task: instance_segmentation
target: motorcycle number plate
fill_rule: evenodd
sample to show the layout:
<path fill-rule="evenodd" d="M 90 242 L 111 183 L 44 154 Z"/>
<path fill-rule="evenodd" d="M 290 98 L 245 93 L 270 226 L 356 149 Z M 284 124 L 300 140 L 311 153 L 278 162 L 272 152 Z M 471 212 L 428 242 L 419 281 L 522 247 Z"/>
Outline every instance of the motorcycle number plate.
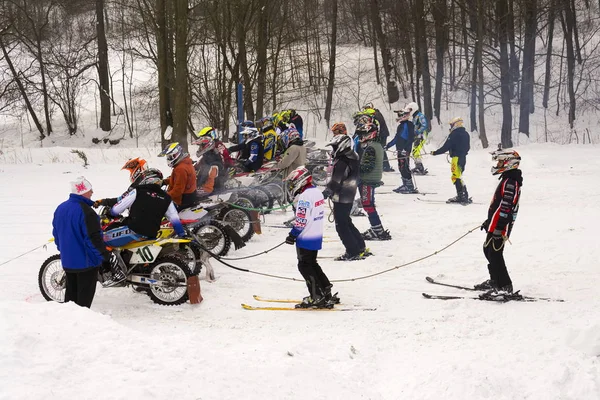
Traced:
<path fill-rule="evenodd" d="M 133 254 L 130 261 L 130 264 L 143 264 L 150 263 L 154 262 L 162 250 L 162 246 L 152 245 L 145 246 L 139 247 L 130 250 Z"/>

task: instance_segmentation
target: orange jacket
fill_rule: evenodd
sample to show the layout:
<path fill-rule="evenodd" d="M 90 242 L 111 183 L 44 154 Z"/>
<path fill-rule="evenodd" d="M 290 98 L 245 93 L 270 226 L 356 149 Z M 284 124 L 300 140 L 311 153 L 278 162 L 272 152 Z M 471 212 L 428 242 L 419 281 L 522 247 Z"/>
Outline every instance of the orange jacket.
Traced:
<path fill-rule="evenodd" d="M 191 158 L 188 156 L 174 166 L 171 176 L 163 181 L 168 185 L 167 192 L 171 197 L 175 204 L 180 205 L 182 201 L 183 194 L 192 193 L 196 191 L 196 176 L 194 167 Z"/>
<path fill-rule="evenodd" d="M 210 166 L 206 166 L 209 168 L 208 176 L 205 182 L 202 186 L 201 188 L 203 193 L 212 193 L 214 189 L 215 180 L 218 175 L 218 167 L 214 165 Z"/>

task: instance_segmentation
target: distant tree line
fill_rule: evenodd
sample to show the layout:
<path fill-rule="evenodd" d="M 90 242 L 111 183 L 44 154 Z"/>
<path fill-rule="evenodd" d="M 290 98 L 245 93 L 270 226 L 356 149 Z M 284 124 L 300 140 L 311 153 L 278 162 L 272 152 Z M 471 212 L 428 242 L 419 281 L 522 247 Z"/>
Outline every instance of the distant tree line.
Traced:
<path fill-rule="evenodd" d="M 162 132 L 172 125 L 174 139 L 186 144 L 187 135 L 200 127 L 194 126 L 200 119 L 226 133 L 235 117 L 236 83 L 244 85 L 244 115 L 253 120 L 294 102 L 314 105 L 310 111 L 329 125 L 336 94 L 345 81 L 337 74 L 340 49 L 359 46 L 373 50 L 375 80 L 392 104 L 401 97 L 417 101 L 429 119 L 439 122 L 444 102 L 461 102 L 469 107 L 469 130 L 477 132 L 484 148 L 488 146 L 485 110 L 498 106 L 502 111 L 501 141 L 504 146 L 511 147 L 515 131 L 530 135 L 530 116 L 536 112 L 562 114 L 573 132 L 578 113 L 597 110 L 600 104 L 599 57 L 600 2 L 588 0 L 152 0 L 3 0 L 0 5 L 0 114 L 27 118 L 42 139 L 52 134 L 54 117 L 59 113 L 72 135 L 77 132 L 83 91 L 97 93 L 97 126 L 108 134 L 120 120 L 130 138 L 136 134 L 140 120 L 159 119 Z M 133 76 L 141 64 L 151 72 L 146 85 L 134 85 Z"/>

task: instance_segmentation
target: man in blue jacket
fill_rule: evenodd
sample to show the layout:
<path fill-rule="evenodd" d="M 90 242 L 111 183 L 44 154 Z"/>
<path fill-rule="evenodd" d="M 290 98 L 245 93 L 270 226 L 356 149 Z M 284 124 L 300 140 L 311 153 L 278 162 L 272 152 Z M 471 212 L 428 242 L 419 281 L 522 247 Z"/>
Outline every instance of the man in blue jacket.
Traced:
<path fill-rule="evenodd" d="M 53 237 L 60 252 L 62 265 L 66 275 L 66 281 L 65 302 L 72 301 L 81 306 L 90 308 L 95 294 L 98 272 L 98 268 L 105 262 L 109 261 L 110 255 L 103 242 L 99 216 L 90 208 L 94 203 L 91 199 L 93 193 L 92 184 L 81 176 L 71 183 L 71 193 L 68 200 L 59 205 L 54 214 L 53 223 Z"/>
<path fill-rule="evenodd" d="M 449 122 L 450 126 L 450 133 L 446 141 L 442 147 L 432 152 L 431 155 L 440 155 L 449 152 L 451 159 L 451 179 L 456 188 L 457 196 L 452 198 L 448 199 L 447 203 L 458 203 L 466 205 L 472 202 L 468 194 L 466 186 L 462 178 L 466 164 L 466 156 L 470 148 L 470 136 L 464 127 L 462 118 L 456 117 Z"/>

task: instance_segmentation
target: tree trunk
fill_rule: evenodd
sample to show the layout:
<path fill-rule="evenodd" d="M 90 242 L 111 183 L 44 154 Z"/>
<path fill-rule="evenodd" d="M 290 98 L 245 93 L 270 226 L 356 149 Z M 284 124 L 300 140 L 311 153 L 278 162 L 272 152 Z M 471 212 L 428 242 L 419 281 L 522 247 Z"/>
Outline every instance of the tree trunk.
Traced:
<path fill-rule="evenodd" d="M 563 12 L 561 12 L 561 23 L 563 30 L 566 45 L 567 57 L 567 89 L 569 97 L 569 114 L 568 119 L 571 129 L 574 127 L 576 103 L 574 84 L 575 64 L 575 53 L 573 39 L 573 28 L 572 24 L 573 20 L 571 16 L 572 11 L 570 5 L 571 4 L 564 4 Z"/>
<path fill-rule="evenodd" d="M 101 106 L 100 121 L 100 129 L 106 132 L 111 131 L 110 88 L 108 65 L 108 48 L 105 31 L 104 12 L 104 0 L 96 0 L 96 26 L 98 53 L 98 70 L 100 89 L 100 102 Z"/>
<path fill-rule="evenodd" d="M 415 23 L 417 36 L 416 41 L 419 52 L 423 81 L 423 110 L 426 117 L 431 120 L 433 116 L 431 93 L 431 77 L 429 69 L 429 65 L 428 48 L 426 32 L 426 21 L 423 0 L 415 0 L 415 13 L 416 19 Z"/>
<path fill-rule="evenodd" d="M 484 26 L 483 24 L 485 17 L 483 5 L 483 0 L 478 0 L 478 18 L 479 22 L 477 28 L 477 35 L 478 39 L 477 48 L 479 62 L 477 64 L 477 68 L 479 77 L 478 90 L 478 108 L 479 130 L 478 128 L 479 137 L 482 143 L 482 148 L 487 148 L 489 145 L 486 132 L 485 123 L 485 101 L 484 86 L 483 61 L 483 48 Z"/>
<path fill-rule="evenodd" d="M 512 113 L 511 104 L 510 81 L 510 69 L 508 49 L 509 45 L 508 40 L 507 18 L 509 14 L 508 9 L 507 0 L 498 0 L 496 4 L 497 8 L 498 30 L 500 50 L 500 71 L 501 97 L 503 116 L 501 132 L 501 141 L 503 148 L 508 148 L 512 147 Z"/>
<path fill-rule="evenodd" d="M 543 99 L 543 107 L 547 109 L 548 107 L 549 96 L 551 80 L 551 68 L 552 50 L 554 30 L 554 26 L 556 17 L 555 8 L 556 5 L 555 0 L 552 0 L 549 5 L 548 18 L 548 38 L 546 55 L 545 72 L 544 90 Z"/>
<path fill-rule="evenodd" d="M 259 4 L 259 22 L 257 27 L 258 31 L 257 61 L 257 86 L 256 109 L 256 114 L 260 117 L 264 115 L 264 100 L 266 89 L 267 54 L 268 30 L 267 6 L 268 8 L 267 0 L 261 0 Z"/>
<path fill-rule="evenodd" d="M 168 140 L 164 136 L 167 127 L 173 127 L 173 119 L 171 101 L 171 82 L 169 78 L 169 68 L 170 62 L 167 29 L 167 13 L 166 0 L 157 0 L 155 13 L 156 17 L 156 35 L 157 57 L 158 84 L 159 98 L 159 111 L 161 130 L 161 146 L 168 144 Z"/>
<path fill-rule="evenodd" d="M 8 65 L 14 80 L 22 96 L 31 117 L 34 123 L 40 134 L 40 139 L 44 139 L 45 137 L 43 128 L 32 106 L 26 91 L 17 72 L 7 51 L 1 36 L 2 36 L 3 32 L 0 32 L 0 46 L 5 60 Z"/>
<path fill-rule="evenodd" d="M 515 97 L 517 93 L 515 86 L 519 80 L 519 61 L 516 54 L 515 32 L 514 19 L 515 21 L 514 10 L 514 0 L 508 0 L 508 14 L 507 19 L 508 35 L 508 39 L 510 47 L 510 84 L 511 98 Z M 522 2 L 528 0 L 520 0 Z"/>
<path fill-rule="evenodd" d="M 525 26 L 525 36 L 523 53 L 522 76 L 520 103 L 519 126 L 519 132 L 525 133 L 528 137 L 530 132 L 529 119 L 530 114 L 534 112 L 534 78 L 535 56 L 536 31 L 537 25 L 537 0 L 524 0 Z"/>
<path fill-rule="evenodd" d="M 337 30 L 338 8 L 338 0 L 330 0 L 330 5 L 332 8 L 332 19 L 331 42 L 329 58 L 329 71 L 325 109 L 325 113 L 324 115 L 328 129 L 331 125 L 331 121 L 330 121 L 332 104 L 333 88 L 334 90 L 335 80 L 336 54 L 337 42 Z"/>
<path fill-rule="evenodd" d="M 387 88 L 388 100 L 389 103 L 393 103 L 399 100 L 399 91 L 396 82 L 392 78 L 393 67 L 391 54 L 387 44 L 386 37 L 383 31 L 382 26 L 379 7 L 378 0 L 371 0 L 371 4 L 370 8 L 372 21 L 374 30 L 376 32 L 379 43 L 382 59 Z"/>
<path fill-rule="evenodd" d="M 444 72 L 444 52 L 446 51 L 448 40 L 448 30 L 445 22 L 448 18 L 448 13 L 446 0 L 437 0 L 432 9 L 433 17 L 435 22 L 436 48 L 436 77 L 434 97 L 434 113 L 440 125 L 441 100 Z"/>
<path fill-rule="evenodd" d="M 173 141 L 177 141 L 186 151 L 188 146 L 187 130 L 187 124 L 189 112 L 188 105 L 188 71 L 187 67 L 188 45 L 187 41 L 188 25 L 188 7 L 187 0 L 175 0 L 174 20 L 175 24 L 175 78 L 174 82 L 173 135 Z"/>

